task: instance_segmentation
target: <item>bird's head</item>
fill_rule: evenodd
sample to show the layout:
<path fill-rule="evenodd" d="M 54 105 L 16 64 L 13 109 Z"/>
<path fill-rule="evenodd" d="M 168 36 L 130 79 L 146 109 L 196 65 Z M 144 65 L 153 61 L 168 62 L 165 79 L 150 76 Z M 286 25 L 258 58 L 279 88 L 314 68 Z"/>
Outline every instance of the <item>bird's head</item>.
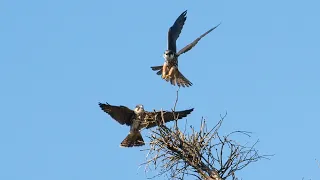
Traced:
<path fill-rule="evenodd" d="M 140 114 L 144 113 L 144 106 L 140 104 L 138 104 L 138 106 L 137 104 L 134 110 L 134 111 L 136 114 Z"/>
<path fill-rule="evenodd" d="M 163 55 L 163 57 L 167 60 L 172 60 L 174 57 L 174 52 L 170 50 L 166 50 Z"/>

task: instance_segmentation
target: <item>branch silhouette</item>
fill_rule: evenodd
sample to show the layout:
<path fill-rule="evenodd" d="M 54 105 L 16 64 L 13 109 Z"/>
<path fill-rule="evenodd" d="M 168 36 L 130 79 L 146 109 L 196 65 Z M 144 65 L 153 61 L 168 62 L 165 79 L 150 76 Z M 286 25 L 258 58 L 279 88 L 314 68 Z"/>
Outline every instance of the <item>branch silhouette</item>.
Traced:
<path fill-rule="evenodd" d="M 219 131 L 227 114 L 225 113 L 214 127 L 210 129 L 207 126 L 206 120 L 202 117 L 200 124 L 200 128 L 198 131 L 192 126 L 190 126 L 190 131 L 186 132 L 188 128 L 185 127 L 184 131 L 181 131 L 177 124 L 178 113 L 176 116 L 176 121 L 173 127 L 169 127 L 163 123 L 158 125 L 156 129 L 151 130 L 151 135 L 148 137 L 150 141 L 150 147 L 142 151 L 148 151 L 145 162 L 141 165 L 145 165 L 145 172 L 148 169 L 160 169 L 159 173 L 151 178 L 157 177 L 162 175 L 166 175 L 168 179 L 184 179 L 185 176 L 192 176 L 201 180 L 221 180 L 230 179 L 237 180 L 235 173 L 248 166 L 248 165 L 261 159 L 268 159 L 268 155 L 259 155 L 258 151 L 254 146 L 259 142 L 257 141 L 251 146 L 240 144 L 233 139 L 235 135 L 243 135 L 249 137 L 251 133 L 246 131 L 235 131 L 225 135 L 220 135 Z M 173 114 L 178 101 L 178 90 L 174 107 L 172 110 Z"/>

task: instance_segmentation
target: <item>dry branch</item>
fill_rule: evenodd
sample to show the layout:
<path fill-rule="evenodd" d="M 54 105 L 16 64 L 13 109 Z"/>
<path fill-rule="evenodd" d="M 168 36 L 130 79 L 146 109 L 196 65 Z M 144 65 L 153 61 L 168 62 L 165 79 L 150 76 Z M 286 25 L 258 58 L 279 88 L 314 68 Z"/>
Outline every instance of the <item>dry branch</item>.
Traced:
<path fill-rule="evenodd" d="M 225 136 L 219 135 L 219 130 L 227 114 L 227 112 L 216 125 L 212 129 L 208 129 L 205 119 L 202 118 L 199 131 L 197 131 L 192 125 L 189 133 L 183 132 L 180 130 L 176 123 L 174 127 L 168 127 L 164 124 L 159 125 L 156 129 L 151 130 L 150 141 L 150 147 L 144 151 L 149 151 L 146 158 L 147 160 L 141 165 L 145 165 L 145 170 L 152 168 L 160 171 L 155 177 L 163 175 L 167 175 L 169 179 L 184 179 L 185 176 L 193 176 L 198 179 L 203 180 L 221 180 L 230 179 L 237 180 L 235 173 L 252 163 L 264 158 L 268 160 L 267 155 L 259 155 L 257 149 L 256 151 L 255 146 L 258 141 L 251 146 L 242 145 L 233 140 L 233 136 L 238 135 L 244 135 L 250 137 L 250 132 L 242 131 L 235 131 Z M 177 104 L 177 99 L 175 105 Z M 174 113 L 175 106 L 173 110 Z"/>

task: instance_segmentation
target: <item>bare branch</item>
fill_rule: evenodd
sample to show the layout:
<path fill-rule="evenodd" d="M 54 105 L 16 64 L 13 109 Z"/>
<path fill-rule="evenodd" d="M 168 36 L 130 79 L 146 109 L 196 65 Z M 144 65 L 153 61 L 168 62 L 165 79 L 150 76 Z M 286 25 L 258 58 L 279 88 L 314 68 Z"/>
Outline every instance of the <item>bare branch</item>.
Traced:
<path fill-rule="evenodd" d="M 233 140 L 234 136 L 244 135 L 249 138 L 251 133 L 246 131 L 235 131 L 223 136 L 220 135 L 219 130 L 228 112 L 226 112 L 217 123 L 213 128 L 207 128 L 206 120 L 202 117 L 199 131 L 195 130 L 195 128 L 191 126 L 188 132 L 185 124 L 185 130 L 181 131 L 178 127 L 177 120 L 174 127 L 167 127 L 164 123 L 160 125 L 155 129 L 151 131 L 151 135 L 147 137 L 150 139 L 150 147 L 146 149 L 147 153 L 146 160 L 142 165 L 146 165 L 146 168 L 160 169 L 159 173 L 155 176 L 150 178 L 158 177 L 162 175 L 166 175 L 168 179 L 184 179 L 185 176 L 192 176 L 202 180 L 225 180 L 229 178 L 236 180 L 238 179 L 235 174 L 252 163 L 262 159 L 267 159 L 268 155 L 259 155 L 258 150 L 254 149 L 258 141 L 256 141 L 253 145 L 249 146 L 246 144 L 243 145 Z M 178 100 L 178 89 L 176 100 L 172 111 L 174 114 Z M 163 111 L 161 114 L 163 120 Z"/>
<path fill-rule="evenodd" d="M 252 163 L 262 159 L 267 159 L 267 155 L 259 155 L 257 149 L 256 151 L 255 146 L 258 141 L 251 146 L 245 146 L 238 143 L 231 139 L 231 135 L 248 135 L 248 132 L 240 131 L 236 131 L 231 133 L 226 136 L 220 136 L 218 131 L 222 124 L 217 125 L 208 132 L 206 126 L 206 121 L 202 120 L 199 132 L 196 132 L 192 126 L 190 135 L 182 133 L 178 128 L 170 128 L 164 125 L 157 127 L 157 129 L 152 131 L 152 135 L 150 137 L 150 146 L 148 155 L 152 154 L 152 158 L 147 158 L 146 165 L 153 165 L 155 169 L 160 168 L 161 170 L 159 174 L 169 174 L 170 179 L 182 179 L 186 175 L 191 175 L 200 178 L 198 179 L 219 180 L 229 178 L 236 179 L 235 173 Z M 223 119 L 218 122 L 218 123 L 222 123 Z"/>

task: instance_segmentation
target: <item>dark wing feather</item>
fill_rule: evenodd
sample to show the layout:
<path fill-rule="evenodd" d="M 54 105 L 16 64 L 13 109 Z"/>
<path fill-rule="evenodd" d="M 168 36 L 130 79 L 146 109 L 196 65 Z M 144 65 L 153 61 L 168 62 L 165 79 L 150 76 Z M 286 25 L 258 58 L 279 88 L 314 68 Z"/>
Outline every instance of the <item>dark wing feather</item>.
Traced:
<path fill-rule="evenodd" d="M 177 57 L 178 56 L 182 54 L 187 52 L 193 48 L 201 39 L 202 38 L 212 31 L 218 27 L 221 23 L 218 24 L 218 25 L 212 28 L 203 34 L 191 43 L 186 46 L 177 53 Z"/>
<path fill-rule="evenodd" d="M 100 108 L 105 112 L 109 114 L 110 116 L 121 124 L 123 125 L 125 124 L 129 126 L 132 122 L 133 116 L 135 116 L 135 112 L 125 106 L 115 106 L 107 104 L 99 103 Z"/>
<path fill-rule="evenodd" d="M 162 70 L 163 66 L 154 66 L 150 68 L 154 71 L 159 71 L 155 74 L 160 75 L 162 74 Z"/>
<path fill-rule="evenodd" d="M 161 115 L 161 111 L 156 111 L 158 112 L 146 112 L 145 123 L 143 126 L 146 128 L 150 128 L 158 125 L 163 124 L 162 118 Z M 195 109 L 193 108 L 191 109 L 181 111 L 177 111 L 173 113 L 171 110 L 171 112 L 167 111 L 163 111 L 163 116 L 165 123 L 175 120 L 177 117 L 177 119 L 181 119 L 185 117 L 189 114 Z"/>
<path fill-rule="evenodd" d="M 178 18 L 177 18 L 173 25 L 169 28 L 168 35 L 168 42 L 167 48 L 175 53 L 176 53 L 176 41 L 178 38 L 182 30 L 187 17 L 186 18 L 187 11 L 186 9 Z"/>

